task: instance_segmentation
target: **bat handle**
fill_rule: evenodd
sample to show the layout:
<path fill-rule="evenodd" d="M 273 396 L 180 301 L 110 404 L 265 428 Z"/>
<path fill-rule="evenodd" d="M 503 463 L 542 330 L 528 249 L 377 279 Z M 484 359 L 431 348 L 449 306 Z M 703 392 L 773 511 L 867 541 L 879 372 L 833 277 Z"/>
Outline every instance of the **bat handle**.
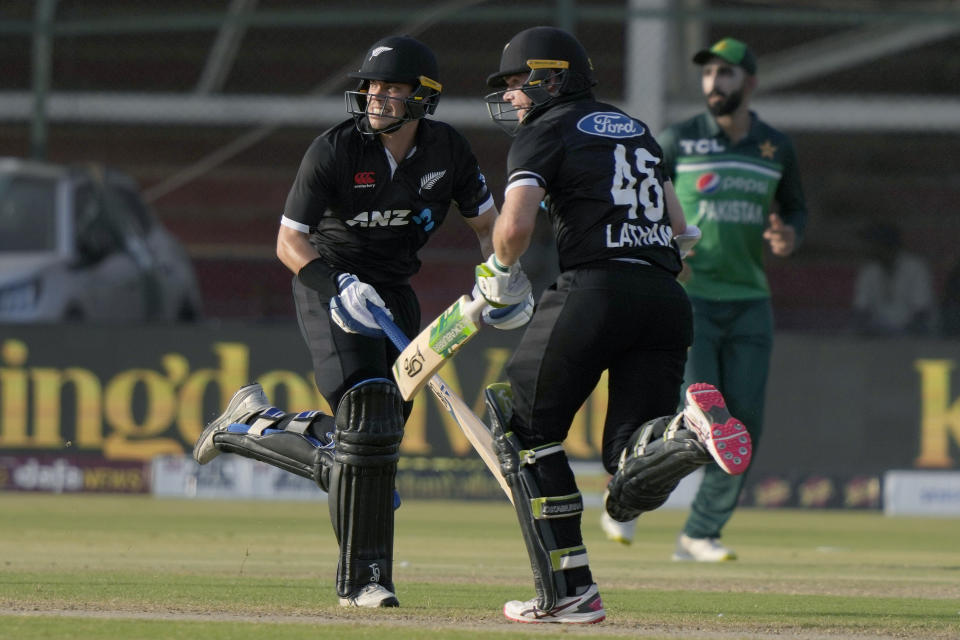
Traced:
<path fill-rule="evenodd" d="M 398 350 L 402 351 L 410 342 L 408 338 L 386 313 L 383 308 L 367 300 L 367 307 L 380 327 Z"/>
<path fill-rule="evenodd" d="M 478 323 L 483 311 L 489 304 L 485 298 L 481 295 L 478 295 L 478 297 L 470 300 L 464 307 L 463 312 L 474 324 Z"/>

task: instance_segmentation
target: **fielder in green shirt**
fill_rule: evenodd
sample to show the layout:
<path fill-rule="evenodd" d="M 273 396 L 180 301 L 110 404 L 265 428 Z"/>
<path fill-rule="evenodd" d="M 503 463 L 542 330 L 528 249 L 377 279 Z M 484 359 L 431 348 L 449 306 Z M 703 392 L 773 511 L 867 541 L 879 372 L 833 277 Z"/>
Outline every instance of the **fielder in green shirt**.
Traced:
<path fill-rule="evenodd" d="M 725 38 L 692 58 L 701 68 L 702 88 L 709 111 L 672 126 L 656 137 L 664 153 L 665 172 L 671 177 L 688 222 L 699 227 L 703 236 L 687 258 L 682 279 L 694 310 L 694 343 L 688 354 L 684 383 L 707 382 L 716 386 L 726 399 L 728 411 L 743 422 L 752 436 L 755 457 L 762 430 L 765 390 L 772 348 L 773 322 L 769 288 L 763 262 L 765 241 L 775 256 L 785 257 L 793 253 L 803 233 L 806 209 L 794 148 L 788 136 L 761 121 L 749 108 L 749 100 L 757 85 L 755 55 L 744 43 L 732 38 Z M 684 529 L 678 538 L 674 559 L 712 562 L 736 559 L 735 553 L 719 542 L 723 528 L 735 510 L 747 473 L 731 477 L 714 464 L 708 465 Z M 627 543 L 633 531 L 617 532 L 605 521 L 607 536 Z"/>

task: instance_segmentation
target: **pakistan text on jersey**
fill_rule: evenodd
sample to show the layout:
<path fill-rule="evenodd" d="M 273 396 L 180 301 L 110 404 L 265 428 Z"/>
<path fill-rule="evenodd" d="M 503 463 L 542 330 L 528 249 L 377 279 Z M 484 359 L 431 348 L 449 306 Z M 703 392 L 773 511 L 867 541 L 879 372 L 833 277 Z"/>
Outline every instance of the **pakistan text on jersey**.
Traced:
<path fill-rule="evenodd" d="M 363 228 L 379 226 L 381 227 L 390 226 L 401 226 L 409 224 L 408 217 L 412 210 L 385 210 L 383 211 L 376 211 L 362 212 L 345 222 L 350 226 L 354 226 L 359 225 Z"/>
<path fill-rule="evenodd" d="M 732 201 L 722 201 L 700 200 L 697 219 L 702 220 L 748 224 L 764 224 L 764 209 L 758 204 L 753 202 L 736 200 Z"/>
<path fill-rule="evenodd" d="M 642 226 L 628 222 L 623 222 L 618 225 L 610 224 L 606 225 L 606 247 L 611 248 L 641 246 L 669 246 L 673 235 L 671 226 L 655 223 L 648 227 Z"/>

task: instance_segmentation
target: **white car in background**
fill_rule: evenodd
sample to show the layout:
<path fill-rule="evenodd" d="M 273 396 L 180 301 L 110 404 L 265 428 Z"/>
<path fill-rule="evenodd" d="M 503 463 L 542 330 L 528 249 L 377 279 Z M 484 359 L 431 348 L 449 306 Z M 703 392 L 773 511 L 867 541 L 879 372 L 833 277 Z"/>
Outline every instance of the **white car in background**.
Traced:
<path fill-rule="evenodd" d="M 12 158 L 0 158 L 0 323 L 115 321 L 193 321 L 201 315 L 201 297 L 194 270 L 182 246 L 160 223 L 141 199 L 136 181 L 121 172 L 95 165 L 69 167 Z"/>

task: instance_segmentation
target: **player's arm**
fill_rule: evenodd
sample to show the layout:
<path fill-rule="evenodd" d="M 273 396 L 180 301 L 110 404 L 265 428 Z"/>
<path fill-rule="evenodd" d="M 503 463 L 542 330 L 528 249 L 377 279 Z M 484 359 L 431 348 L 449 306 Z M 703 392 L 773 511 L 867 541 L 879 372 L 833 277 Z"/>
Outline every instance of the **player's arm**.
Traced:
<path fill-rule="evenodd" d="M 687 225 L 681 204 L 673 186 L 672 181 L 666 180 L 663 184 L 664 199 L 669 219 L 674 236 L 678 236 L 683 235 L 686 231 Z"/>
<path fill-rule="evenodd" d="M 303 229 L 302 225 L 283 217 L 277 239 L 277 256 L 286 267 L 305 285 L 329 297 L 337 296 L 339 290 L 338 277 L 342 274 L 327 264 L 308 240 L 308 235 Z"/>
<path fill-rule="evenodd" d="M 340 274 L 322 260 L 318 252 L 309 242 L 310 227 L 315 225 L 327 208 L 330 194 L 332 190 L 328 176 L 333 175 L 334 151 L 331 142 L 320 136 L 313 141 L 303 157 L 296 177 L 287 197 L 277 238 L 276 253 L 281 262 L 307 286 L 329 297 L 338 294 L 337 278 Z"/>
<path fill-rule="evenodd" d="M 498 216 L 498 211 L 496 206 L 492 206 L 482 213 L 474 217 L 464 218 L 466 222 L 473 230 L 477 236 L 482 254 L 485 259 L 489 257 L 493 252 L 493 243 L 492 239 L 494 226 Z"/>
<path fill-rule="evenodd" d="M 318 251 L 308 242 L 308 234 L 282 223 L 278 233 L 276 249 L 278 258 L 292 273 L 297 274 L 306 264 L 319 257 Z"/>
<path fill-rule="evenodd" d="M 783 150 L 783 172 L 775 194 L 775 199 L 779 208 L 779 214 L 773 212 L 769 217 L 769 225 L 764 233 L 764 237 L 769 243 L 773 254 L 782 257 L 790 256 L 800 243 L 804 234 L 807 211 L 795 150 L 789 140 L 782 142 Z"/>
<path fill-rule="evenodd" d="M 521 185 L 510 188 L 506 191 L 503 208 L 493 229 L 493 245 L 498 263 L 508 266 L 516 264 L 529 246 L 534 230 L 540 204 L 546 192 L 542 187 L 530 185 Z"/>

